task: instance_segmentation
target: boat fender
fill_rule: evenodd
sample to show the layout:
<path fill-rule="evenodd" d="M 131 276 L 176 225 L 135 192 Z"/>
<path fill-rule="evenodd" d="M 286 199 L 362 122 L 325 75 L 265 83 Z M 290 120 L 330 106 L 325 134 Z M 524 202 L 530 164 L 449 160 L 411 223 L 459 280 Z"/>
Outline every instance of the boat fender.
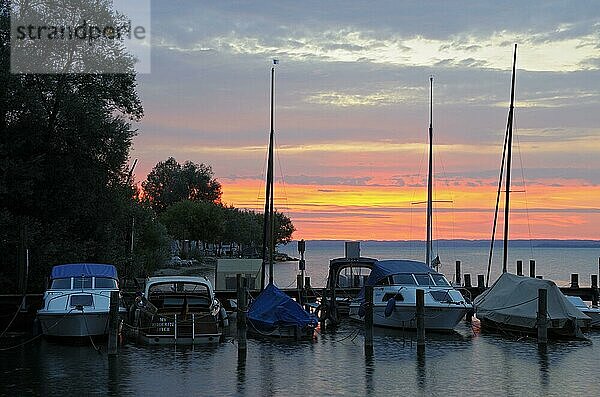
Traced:
<path fill-rule="evenodd" d="M 321 322 L 325 321 L 328 317 L 329 312 L 327 304 L 323 303 L 317 307 L 315 314 L 316 314 L 320 322 Z"/>
<path fill-rule="evenodd" d="M 364 302 L 359 306 L 358 313 L 359 317 L 364 317 L 366 314 L 366 307 L 365 309 L 366 303 Z"/>
<path fill-rule="evenodd" d="M 387 302 L 386 308 L 384 313 L 386 318 L 391 316 L 393 312 L 395 309 L 396 304 L 396 300 L 395 297 L 391 297 Z"/>
<path fill-rule="evenodd" d="M 229 321 L 228 316 L 224 307 L 221 307 L 220 312 L 220 316 L 222 320 L 223 326 L 224 327 L 228 327 L 229 325 Z"/>

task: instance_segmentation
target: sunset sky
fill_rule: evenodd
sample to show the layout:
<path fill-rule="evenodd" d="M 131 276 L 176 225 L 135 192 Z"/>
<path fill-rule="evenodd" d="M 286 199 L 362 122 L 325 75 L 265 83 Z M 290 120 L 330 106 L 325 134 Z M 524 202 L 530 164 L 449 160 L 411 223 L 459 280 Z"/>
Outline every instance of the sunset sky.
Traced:
<path fill-rule="evenodd" d="M 600 8 L 597 1 L 522 1 L 394 1 L 364 2 L 330 1 L 195 2 L 195 1 L 152 2 L 152 72 L 137 77 L 146 115 L 138 127 L 132 158 L 140 159 L 135 174 L 140 182 L 157 162 L 173 156 L 180 162 L 187 160 L 211 165 L 223 188 L 223 201 L 241 208 L 262 208 L 269 125 L 269 83 L 271 59 L 277 58 L 276 83 L 276 207 L 294 220 L 297 239 L 368 239 L 389 240 L 425 238 L 425 205 L 413 203 L 425 200 L 429 75 L 434 75 L 434 139 L 435 199 L 453 202 L 436 204 L 434 238 L 488 239 L 490 235 L 510 92 L 510 73 L 514 43 L 518 43 L 513 174 L 514 188 L 511 227 L 512 238 L 599 239 L 600 230 Z"/>

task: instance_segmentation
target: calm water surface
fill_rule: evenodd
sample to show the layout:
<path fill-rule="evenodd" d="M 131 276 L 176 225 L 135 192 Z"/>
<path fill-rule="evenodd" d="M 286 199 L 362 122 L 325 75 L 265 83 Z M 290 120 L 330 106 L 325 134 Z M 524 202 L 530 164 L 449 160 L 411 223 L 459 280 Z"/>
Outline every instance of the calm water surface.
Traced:
<path fill-rule="evenodd" d="M 249 340 L 246 360 L 239 359 L 236 345 L 233 340 L 212 348 L 139 347 L 126 344 L 114 360 L 96 352 L 89 346 L 64 346 L 41 340 L 16 351 L 1 354 L 1 391 L 5 395 L 77 396 L 81 395 L 150 396 L 202 396 L 375 395 L 461 395 L 468 393 L 479 395 L 539 396 L 558 395 L 600 395 L 600 385 L 595 377 L 600 350 L 600 334 L 589 334 L 589 341 L 550 343 L 545 351 L 540 350 L 534 340 L 519 340 L 474 332 L 465 322 L 459 326 L 456 333 L 438 335 L 428 334 L 426 350 L 422 356 L 417 353 L 414 334 L 376 329 L 373 356 L 364 355 L 362 331 L 352 323 L 345 323 L 335 332 L 323 332 L 313 342 L 287 343 Z"/>
<path fill-rule="evenodd" d="M 600 357 L 600 333 L 590 333 L 587 341 L 550 343 L 545 351 L 540 350 L 534 340 L 521 340 L 482 333 L 463 322 L 453 334 L 427 334 L 426 352 L 421 355 L 417 353 L 415 335 L 407 332 L 375 329 L 373 356 L 364 355 L 362 328 L 347 321 L 335 331 L 321 331 L 313 342 L 289 343 L 249 340 L 246 359 L 238 358 L 236 342 L 231 336 L 227 342 L 212 348 L 157 347 L 151 348 L 128 344 L 122 347 L 117 359 L 111 359 L 87 346 L 64 346 L 40 339 L 21 348 L 0 352 L 0 394 L 10 396 L 34 395 L 45 396 L 208 396 L 371 395 L 381 396 L 410 395 L 449 396 L 466 394 L 519 396 L 600 395 L 600 384 L 597 380 L 597 370 Z M 511 254 L 511 264 L 518 259 L 538 261 L 538 273 L 566 285 L 570 273 L 579 272 L 582 284 L 588 284 L 590 274 L 598 271 L 598 249 L 543 249 L 533 253 L 527 249 L 514 249 Z M 442 271 L 451 278 L 454 272 L 454 260 L 463 260 L 463 272 L 483 275 L 487 263 L 486 248 L 457 248 L 444 253 Z M 343 256 L 343 245 L 311 246 L 307 243 L 307 272 L 316 287 L 324 285 L 329 258 Z M 411 252 L 393 245 L 365 243 L 362 248 L 363 257 L 422 259 L 418 250 Z M 283 287 L 295 282 L 297 262 L 287 262 L 276 266 L 276 283 Z M 296 256 L 294 244 L 284 249 Z M 495 268 L 493 278 L 500 273 Z"/>

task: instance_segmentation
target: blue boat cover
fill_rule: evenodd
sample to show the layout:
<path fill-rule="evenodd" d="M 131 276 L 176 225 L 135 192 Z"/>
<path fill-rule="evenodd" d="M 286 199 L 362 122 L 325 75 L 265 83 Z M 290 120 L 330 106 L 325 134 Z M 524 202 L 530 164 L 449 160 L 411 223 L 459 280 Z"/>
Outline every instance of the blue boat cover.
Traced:
<path fill-rule="evenodd" d="M 112 265 L 102 264 L 81 263 L 83 264 L 67 264 L 54 266 L 52 269 L 51 275 L 51 279 L 64 278 L 85 276 L 106 277 L 116 279 L 118 278 L 116 268 Z"/>
<path fill-rule="evenodd" d="M 384 278 L 391 275 L 407 273 L 420 274 L 428 273 L 435 274 L 439 274 L 433 269 L 422 262 L 410 260 L 382 260 L 374 263 L 370 274 L 365 283 L 368 286 L 373 286 L 378 282 Z"/>
<path fill-rule="evenodd" d="M 383 279 L 391 275 L 408 273 L 415 274 L 440 274 L 422 262 L 411 260 L 381 260 L 383 261 L 378 261 L 373 264 L 370 275 L 365 282 L 365 286 L 373 286 Z M 363 285 L 358 297 L 359 300 L 364 300 L 365 292 L 365 288 Z"/>
<path fill-rule="evenodd" d="M 252 304 L 248 311 L 248 319 L 257 330 L 269 332 L 275 329 L 279 326 L 295 326 L 299 328 L 303 328 L 308 325 L 316 326 L 319 320 L 313 315 L 305 311 L 297 302 L 292 299 L 285 293 L 272 284 L 269 284 L 260 294 Z"/>

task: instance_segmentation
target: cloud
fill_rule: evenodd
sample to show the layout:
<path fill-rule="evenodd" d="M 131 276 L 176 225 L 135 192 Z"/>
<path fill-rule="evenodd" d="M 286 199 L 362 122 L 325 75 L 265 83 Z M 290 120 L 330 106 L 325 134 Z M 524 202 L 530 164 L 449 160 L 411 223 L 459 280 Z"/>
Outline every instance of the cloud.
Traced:
<path fill-rule="evenodd" d="M 285 177 L 285 181 L 289 184 L 308 185 L 325 185 L 330 186 L 335 185 L 362 186 L 366 185 L 373 177 L 346 177 L 324 176 L 290 175 Z"/>

